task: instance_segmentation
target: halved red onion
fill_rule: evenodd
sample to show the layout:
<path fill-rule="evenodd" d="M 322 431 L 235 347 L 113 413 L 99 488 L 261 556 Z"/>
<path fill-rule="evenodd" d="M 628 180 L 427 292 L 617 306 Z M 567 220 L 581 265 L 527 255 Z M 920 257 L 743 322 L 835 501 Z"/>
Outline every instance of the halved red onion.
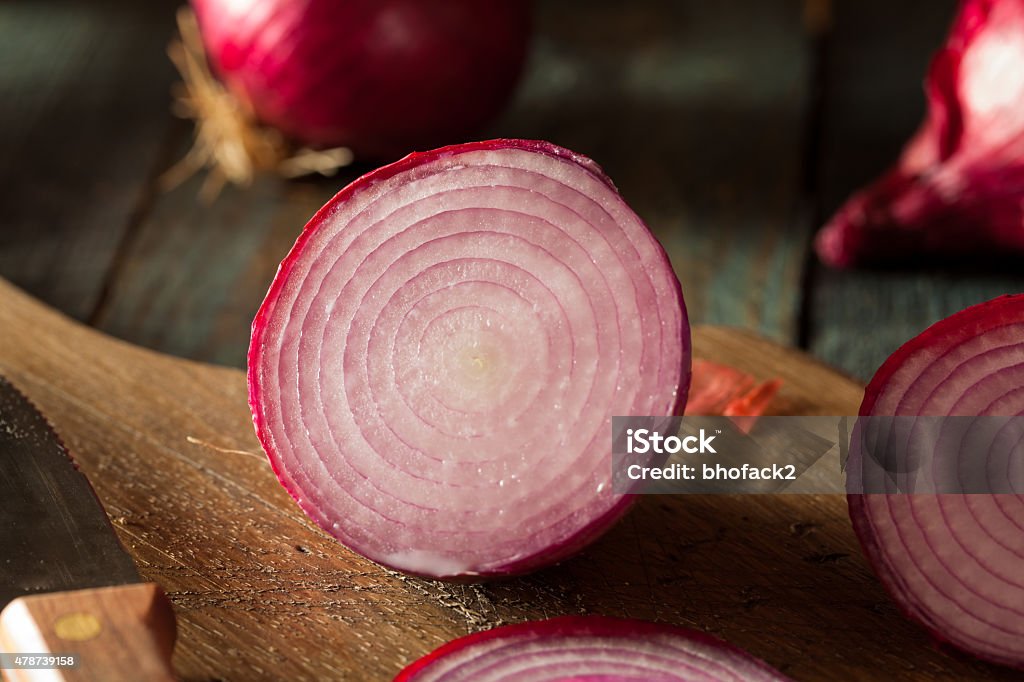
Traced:
<path fill-rule="evenodd" d="M 1007 494 L 907 494 L 903 495 L 859 494 L 848 496 L 852 522 L 871 564 L 892 596 L 909 616 L 923 624 L 937 637 L 979 657 L 1024 669 L 1024 496 Z M 1024 416 L 1024 295 L 1002 297 L 967 309 L 941 321 L 901 347 L 882 365 L 869 385 L 860 411 L 861 415 L 930 416 Z"/>
<path fill-rule="evenodd" d="M 470 635 L 454 640 L 408 666 L 395 678 L 395 682 L 625 682 L 743 682 L 782 681 L 788 679 L 758 659 L 739 649 L 698 631 L 643 621 L 595 616 L 575 616 L 506 626 Z"/>
<path fill-rule="evenodd" d="M 611 491 L 611 416 L 680 414 L 686 399 L 690 364 L 689 329 L 678 281 L 662 248 L 595 163 L 582 156 L 544 142 L 493 139 L 414 154 L 364 176 L 345 188 L 314 216 L 283 263 L 254 322 L 248 361 L 249 397 L 257 433 L 281 482 L 314 521 L 349 547 L 383 565 L 434 578 L 522 573 L 564 558 L 592 540 L 625 511 L 631 498 Z"/>

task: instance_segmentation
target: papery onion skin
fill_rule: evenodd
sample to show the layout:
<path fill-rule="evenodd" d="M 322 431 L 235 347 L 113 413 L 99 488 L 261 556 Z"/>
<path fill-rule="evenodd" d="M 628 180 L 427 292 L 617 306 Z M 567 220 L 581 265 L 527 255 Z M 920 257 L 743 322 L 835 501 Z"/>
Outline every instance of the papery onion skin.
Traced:
<path fill-rule="evenodd" d="M 396 676 L 394 682 L 464 682 L 472 679 L 533 682 L 563 682 L 570 680 L 593 682 L 612 682 L 642 680 L 649 682 L 677 682 L 696 679 L 704 681 L 784 682 L 789 679 L 744 651 L 699 631 L 645 621 L 598 616 L 569 616 L 500 627 L 462 637 L 446 644 L 409 665 Z M 471 664 L 476 656 L 483 655 L 491 643 L 505 647 L 495 659 L 488 662 L 486 671 L 473 672 L 474 677 L 440 669 L 452 666 L 454 658 L 465 657 L 458 666 Z M 563 657 L 547 667 L 531 667 L 493 677 L 482 675 L 500 673 L 502 664 L 521 665 L 531 657 L 538 658 L 546 653 Z M 575 650 L 581 643 L 600 649 L 600 655 L 591 659 Z M 680 648 L 675 651 L 664 645 L 652 654 L 652 646 L 656 641 L 663 644 L 669 642 Z M 614 663 L 629 669 L 614 671 L 616 666 L 597 662 L 615 655 Z M 523 652 L 515 649 L 531 645 L 542 647 L 542 652 Z M 579 656 L 578 660 L 566 662 L 573 654 Z M 663 660 L 651 660 L 660 655 Z"/>
<path fill-rule="evenodd" d="M 301 143 L 316 147 L 346 146 L 362 159 L 391 160 L 413 149 L 427 149 L 475 134 L 499 113 L 511 95 L 518 80 L 527 53 L 531 8 L 526 0 L 192 0 L 210 64 L 232 92 L 261 120 Z"/>
<path fill-rule="evenodd" d="M 895 166 L 874 182 L 853 195 L 824 226 L 816 238 L 816 251 L 823 262 L 834 267 L 889 265 L 932 258 L 960 258 L 1000 252 L 1024 254 L 1024 0 L 969 0 L 963 2 L 944 47 L 932 59 L 925 86 L 929 110 L 923 125 L 907 145 Z"/>
<path fill-rule="evenodd" d="M 359 377 L 370 361 L 354 349 L 352 358 L 364 365 L 345 369 L 346 385 L 326 391 L 321 384 L 337 379 L 333 371 L 321 372 L 323 357 L 339 352 L 337 342 L 326 344 L 317 335 L 339 334 L 344 344 L 354 343 L 344 337 L 357 329 L 328 326 L 323 315 L 332 316 L 347 305 L 344 300 L 332 298 L 334 289 L 327 285 L 322 312 L 310 313 L 327 279 L 335 275 L 341 261 L 349 257 L 357 273 L 379 254 L 376 248 L 367 256 L 350 255 L 360 239 L 371 244 L 376 229 L 389 229 L 384 219 L 363 232 L 348 232 L 334 224 L 359 206 L 377 208 L 379 201 L 397 201 L 400 194 L 433 182 L 452 182 L 452 176 L 495 173 L 506 180 L 480 180 L 484 185 L 472 189 L 489 201 L 497 194 L 516 189 L 504 186 L 523 178 L 536 185 L 518 211 L 548 213 L 577 221 L 575 230 L 589 230 L 591 243 L 578 243 L 573 249 L 591 248 L 592 262 L 576 258 L 577 267 L 607 277 L 629 278 L 632 287 L 641 287 L 630 298 L 621 292 L 588 290 L 587 297 L 601 295 L 628 309 L 636 305 L 643 315 L 618 322 L 618 343 L 636 339 L 621 346 L 615 361 L 619 376 L 574 360 L 571 375 L 590 371 L 596 384 L 617 381 L 623 396 L 608 403 L 585 403 L 594 413 L 563 414 L 564 425 L 599 418 L 609 409 L 614 414 L 681 414 L 685 404 L 690 375 L 689 329 L 679 284 L 663 249 L 618 194 L 610 180 L 592 160 L 546 142 L 520 140 L 495 140 L 451 146 L 410 156 L 369 173 L 342 190 L 311 219 L 283 263 L 254 321 L 248 360 L 249 401 L 257 434 L 279 479 L 309 517 L 349 547 L 382 564 L 411 574 L 450 579 L 475 578 L 521 574 L 564 559 L 594 540 L 627 510 L 633 497 L 611 493 L 611 454 L 610 422 L 599 430 L 599 438 L 581 441 L 580 461 L 551 460 L 557 466 L 597 467 L 580 469 L 586 481 L 601 481 L 596 490 L 563 489 L 566 482 L 540 479 L 549 497 L 489 512 L 535 513 L 542 532 L 565 533 L 547 543 L 534 535 L 524 539 L 519 528 L 501 529 L 500 541 L 485 534 L 479 542 L 515 543 L 519 550 L 515 555 L 489 556 L 482 560 L 450 559 L 441 549 L 388 547 L 398 533 L 407 531 L 420 539 L 430 532 L 452 536 L 455 546 L 471 535 L 459 523 L 452 527 L 410 529 L 409 524 L 385 518 L 381 528 L 362 527 L 352 514 L 331 513 L 325 506 L 347 503 L 352 494 L 334 478 L 357 471 L 352 463 L 364 456 L 379 459 L 396 455 L 364 447 L 362 439 L 318 449 L 307 442 L 315 430 L 319 439 L 336 439 L 338 433 L 321 433 L 320 422 L 350 418 L 349 410 L 375 409 L 371 416 L 382 414 L 380 404 L 364 405 L 337 402 L 351 394 L 347 376 Z M 439 228 L 458 229 L 459 211 L 452 212 L 451 201 L 478 201 L 477 195 L 457 195 L 447 190 L 439 195 L 409 195 L 411 202 L 390 210 L 388 218 L 420 202 L 443 201 L 449 210 Z M 344 233 L 353 242 L 335 255 L 340 259 L 322 268 L 319 240 L 333 239 Z M 578 209 L 608 216 L 600 229 L 554 200 L 566 191 Z M 416 494 L 433 495 L 434 471 L 430 466 L 446 466 L 443 452 L 434 464 L 427 463 Z M 567 227 L 550 224 L 537 233 L 569 245 Z M 300 349 L 304 343 L 317 353 L 312 367 L 295 352 L 282 361 L 283 349 Z M 372 471 L 358 474 L 373 489 L 388 492 Z M 545 510 L 566 507 L 573 511 L 565 518 L 544 519 Z M 626 377 L 618 363 L 640 363 L 641 372 Z M 298 419 L 305 433 L 287 435 L 286 421 Z M 406 471 L 389 464 L 380 475 L 402 477 Z M 487 503 L 504 500 L 498 487 L 488 488 Z M 403 237 L 423 228 L 427 218 L 396 234 Z M 555 271 L 534 273 L 539 283 L 559 274 L 560 264 Z M 568 375 L 560 380 L 560 396 L 575 385 Z M 552 415 L 551 406 L 539 403 L 529 408 Z M 460 248 L 473 248 L 485 235 L 467 240 Z M 339 502 L 319 488 L 330 485 L 335 496 L 348 496 Z M 412 271 L 401 275 L 408 286 L 420 273 Z M 307 308 L 296 313 L 294 306 L 305 294 Z M 513 257 L 500 251 L 490 255 L 496 262 Z M 369 513 L 373 506 L 361 500 L 356 511 Z M 303 371 L 316 378 L 311 389 L 303 380 Z M 436 516 L 453 511 L 442 506 L 428 511 Z M 576 340 L 582 349 L 592 343 L 585 334 Z M 317 269 L 323 270 L 322 280 L 306 280 Z M 298 376 L 282 383 L 278 376 L 294 372 Z M 391 386 L 367 385 L 368 390 L 390 390 Z M 326 395 L 333 408 L 318 407 Z M 405 498 L 394 498 L 404 515 Z M 455 548 L 470 556 L 477 548 Z M 618 240 L 619 250 L 612 249 L 607 239 Z M 407 424 L 387 424 L 387 428 L 407 428 Z M 607 362 L 607 350 L 594 361 Z M 521 488 L 535 498 L 539 491 Z M 344 285 L 359 286 L 352 277 Z M 346 219 L 361 220 L 362 212 Z M 333 463 L 329 468 L 322 458 L 329 457 Z M 308 472 L 323 469 L 318 478 Z M 596 269 L 600 258 L 606 269 Z M 636 342 L 644 351 L 637 356 Z M 560 179 L 543 174 L 553 171 Z M 419 512 L 410 521 L 420 522 Z M 394 450 L 403 449 L 395 439 Z M 505 466 L 502 461 L 484 463 Z M 601 328 L 609 329 L 607 319 Z"/>
<path fill-rule="evenodd" d="M 1024 564 L 1024 495 L 904 495 L 852 494 L 848 496 L 850 516 L 861 545 L 874 570 L 903 613 L 929 630 L 934 637 L 983 659 L 1024 670 Z M 880 368 L 868 386 L 859 412 L 863 416 L 1024 416 L 1024 295 L 1011 295 L 968 308 L 937 323 L 898 349 Z M 998 522 L 1016 518 L 1017 528 L 993 537 L 993 518 Z M 956 371 L 970 372 L 972 362 L 987 362 L 986 372 L 957 377 Z M 975 569 L 974 582 L 966 583 L 950 570 L 969 571 Z M 992 409 L 963 409 L 964 402 L 996 406 Z M 907 543 L 922 537 L 926 544 L 915 543 L 913 556 Z M 943 362 L 953 363 L 952 373 L 944 372 Z M 989 525 L 981 526 L 984 511 Z M 964 547 L 965 537 L 974 547 Z M 959 520 L 958 533 L 952 528 Z"/>

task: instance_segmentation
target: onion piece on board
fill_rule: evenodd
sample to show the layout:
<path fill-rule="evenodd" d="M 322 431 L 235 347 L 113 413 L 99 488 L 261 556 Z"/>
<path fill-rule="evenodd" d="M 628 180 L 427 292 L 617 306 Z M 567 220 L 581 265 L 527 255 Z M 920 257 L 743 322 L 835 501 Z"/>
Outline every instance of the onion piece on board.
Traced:
<path fill-rule="evenodd" d="M 249 399 L 258 436 L 282 484 L 314 521 L 350 548 L 388 567 L 431 577 L 490 576 L 525 572 L 567 557 L 592 540 L 625 511 L 632 497 L 611 491 L 611 416 L 616 415 L 674 415 L 682 412 L 690 379 L 689 329 L 679 284 L 662 248 L 594 162 L 544 141 L 492 140 L 414 154 L 354 181 L 314 216 L 283 263 L 254 322 L 248 361 Z"/>
<path fill-rule="evenodd" d="M 685 411 L 685 415 L 702 416 L 714 415 L 733 416 L 749 416 L 754 417 L 765 414 L 783 384 L 779 378 L 760 383 L 751 375 L 730 366 L 701 359 L 694 359 L 692 366 L 692 378 Z"/>
<path fill-rule="evenodd" d="M 1024 669 L 1024 495 L 853 494 L 848 497 L 850 513 L 856 533 L 878 576 L 903 611 L 939 638 L 981 658 Z M 937 323 L 898 349 L 880 368 L 868 386 L 859 414 L 877 416 L 1024 416 L 1024 295 L 1002 297 L 967 309 Z"/>
<path fill-rule="evenodd" d="M 506 626 L 470 635 L 454 640 L 408 666 L 395 678 L 395 682 L 565 682 L 569 680 L 581 682 L 752 682 L 783 681 L 788 679 L 761 661 L 739 649 L 698 631 L 643 621 L 594 616 L 574 616 Z"/>

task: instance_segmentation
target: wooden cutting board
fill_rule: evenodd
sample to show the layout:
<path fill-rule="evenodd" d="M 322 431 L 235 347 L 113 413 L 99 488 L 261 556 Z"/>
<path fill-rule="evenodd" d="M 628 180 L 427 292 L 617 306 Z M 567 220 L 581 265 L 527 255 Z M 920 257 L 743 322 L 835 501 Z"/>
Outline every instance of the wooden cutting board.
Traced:
<path fill-rule="evenodd" d="M 0 371 L 24 391 L 52 421 L 95 488 L 144 577 L 161 584 L 174 604 L 179 626 L 175 668 L 185 680 L 389 680 L 405 664 L 458 635 L 506 623 L 569 614 L 598 613 L 664 621 L 699 628 L 747 649 L 797 680 L 1010 679 L 1012 673 L 935 649 L 924 632 L 901 617 L 863 561 L 841 496 L 647 496 L 608 534 L 575 559 L 526 577 L 482 584 L 448 584 L 407 577 L 384 569 L 343 548 L 308 521 L 277 482 L 256 441 L 250 421 L 243 372 L 165 356 L 107 337 L 46 308 L 0 279 Z M 735 366 L 763 378 L 779 376 L 786 382 L 775 408 L 783 414 L 856 414 L 863 387 L 803 355 L 734 329 L 702 327 L 694 331 L 696 355 Z"/>

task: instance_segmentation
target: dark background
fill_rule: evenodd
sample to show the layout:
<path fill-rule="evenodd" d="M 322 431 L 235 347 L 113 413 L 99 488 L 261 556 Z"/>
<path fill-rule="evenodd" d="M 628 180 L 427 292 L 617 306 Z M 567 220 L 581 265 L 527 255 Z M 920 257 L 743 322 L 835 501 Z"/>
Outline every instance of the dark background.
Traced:
<path fill-rule="evenodd" d="M 537 4 L 536 37 L 522 85 L 509 111 L 482 136 L 542 137 L 597 159 L 668 249 L 680 278 L 693 321 L 747 327 L 787 344 L 796 345 L 865 380 L 892 350 L 936 319 L 1001 293 L 1024 290 L 1024 277 L 1007 267 L 985 273 L 983 264 L 953 271 L 835 272 L 818 265 L 809 249 L 812 232 L 845 197 L 891 162 L 923 114 L 922 80 L 930 53 L 940 45 L 954 9 L 949 0 L 845 1 L 750 0 L 742 2 L 553 0 Z M 0 4 L 0 275 L 76 318 L 124 339 L 170 353 L 235 366 L 243 365 L 249 323 L 281 258 L 314 211 L 366 165 L 347 170 L 335 178 L 297 181 L 261 178 L 248 190 L 229 188 L 209 207 L 198 200 L 199 177 L 165 194 L 154 181 L 190 147 L 191 125 L 171 117 L 169 90 L 176 76 L 164 52 L 175 26 L 173 1 L 79 3 L 33 0 Z M 828 27 L 806 17 L 831 8 Z"/>

